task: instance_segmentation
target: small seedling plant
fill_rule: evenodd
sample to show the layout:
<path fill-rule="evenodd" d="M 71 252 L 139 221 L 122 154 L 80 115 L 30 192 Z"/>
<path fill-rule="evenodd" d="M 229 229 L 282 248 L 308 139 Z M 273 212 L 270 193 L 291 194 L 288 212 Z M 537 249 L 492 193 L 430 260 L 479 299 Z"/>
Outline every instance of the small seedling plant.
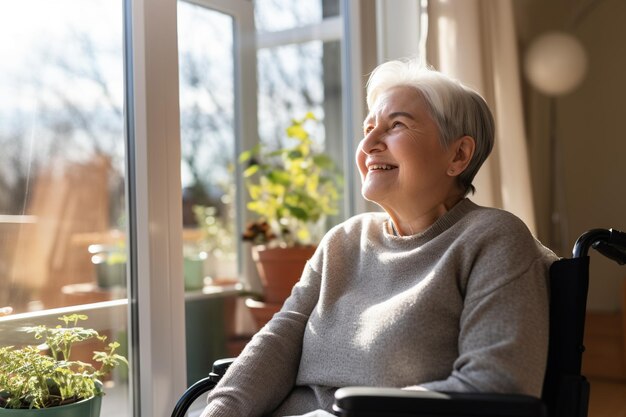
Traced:
<path fill-rule="evenodd" d="M 23 408 L 48 408 L 71 403 L 103 394 L 101 380 L 120 364 L 128 365 L 126 358 L 115 352 L 121 345 L 117 342 L 106 343 L 106 336 L 99 334 L 96 330 L 80 327 L 79 322 L 88 319 L 85 315 L 73 314 L 58 318 L 64 323 L 53 328 L 42 325 L 27 328 L 26 331 L 33 334 L 35 339 L 43 343 L 38 346 L 29 346 L 18 348 L 11 346 L 0 347 L 0 407 L 16 409 Z M 93 360 L 100 364 L 98 368 L 88 363 L 70 359 L 72 348 L 78 343 L 96 339 L 106 345 L 104 351 L 94 351 Z"/>

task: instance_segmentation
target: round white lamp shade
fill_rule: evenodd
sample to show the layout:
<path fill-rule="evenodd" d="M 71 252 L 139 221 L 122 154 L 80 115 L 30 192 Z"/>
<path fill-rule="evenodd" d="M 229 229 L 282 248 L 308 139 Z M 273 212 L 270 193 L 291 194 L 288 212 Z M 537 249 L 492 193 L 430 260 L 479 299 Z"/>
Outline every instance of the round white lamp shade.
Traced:
<path fill-rule="evenodd" d="M 584 78 L 587 70 L 587 55 L 582 45 L 576 38 L 569 34 L 561 32 L 548 32 L 535 39 L 526 52 L 524 62 L 524 71 L 527 78 L 534 88 L 545 94 L 551 96 L 564 95 L 574 90 Z"/>

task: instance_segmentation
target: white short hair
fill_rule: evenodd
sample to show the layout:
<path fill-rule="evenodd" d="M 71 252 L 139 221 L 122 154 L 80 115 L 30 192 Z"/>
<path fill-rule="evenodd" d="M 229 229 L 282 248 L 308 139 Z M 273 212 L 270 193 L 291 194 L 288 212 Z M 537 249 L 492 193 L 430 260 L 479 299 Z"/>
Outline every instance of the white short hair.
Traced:
<path fill-rule="evenodd" d="M 367 85 L 367 101 L 368 109 L 372 109 L 381 94 L 393 87 L 406 86 L 415 88 L 423 98 L 438 129 L 442 146 L 446 148 L 456 140 L 464 136 L 469 136 L 475 139 L 476 147 L 473 157 L 465 171 L 458 177 L 459 185 L 464 189 L 466 194 L 476 191 L 472 183 L 476 174 L 493 149 L 495 130 L 493 116 L 486 102 L 480 94 L 456 80 L 444 74 L 426 66 L 414 59 L 389 61 L 380 65 L 371 73 Z"/>

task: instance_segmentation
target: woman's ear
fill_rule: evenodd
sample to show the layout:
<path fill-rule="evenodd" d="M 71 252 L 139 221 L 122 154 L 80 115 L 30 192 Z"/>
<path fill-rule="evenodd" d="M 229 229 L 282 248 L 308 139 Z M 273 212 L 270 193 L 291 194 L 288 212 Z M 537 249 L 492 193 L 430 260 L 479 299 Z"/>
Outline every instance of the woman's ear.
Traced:
<path fill-rule="evenodd" d="M 452 158 L 448 170 L 448 174 L 452 176 L 457 176 L 465 170 L 471 161 L 475 151 L 476 146 L 474 138 L 470 136 L 463 136 L 455 141 L 450 148 L 452 154 Z"/>

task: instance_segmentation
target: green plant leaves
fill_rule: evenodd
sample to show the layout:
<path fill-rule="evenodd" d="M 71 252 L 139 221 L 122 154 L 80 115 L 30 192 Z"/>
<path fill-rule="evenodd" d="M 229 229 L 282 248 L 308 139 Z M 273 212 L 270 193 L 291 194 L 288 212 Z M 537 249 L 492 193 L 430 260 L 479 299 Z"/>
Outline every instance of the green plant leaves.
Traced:
<path fill-rule="evenodd" d="M 294 123 L 294 124 L 286 129 L 286 132 L 289 137 L 293 138 L 304 139 L 308 138 L 308 132 L 304 129 L 302 125 L 298 123 Z"/>
<path fill-rule="evenodd" d="M 310 244 L 312 237 L 310 229 L 327 215 L 337 214 L 343 180 L 331 156 L 313 151 L 313 142 L 306 128 L 306 122 L 318 122 L 310 111 L 301 120 L 295 120 L 286 130 L 287 137 L 296 141 L 294 145 L 270 151 L 259 145 L 241 154 L 239 158 L 240 163 L 250 164 L 243 173 L 251 201 L 247 204 L 247 208 L 269 223 L 284 244 Z"/>
<path fill-rule="evenodd" d="M 250 166 L 244 170 L 243 174 L 244 178 L 248 178 L 252 176 L 257 173 L 260 169 L 259 165 L 252 165 Z"/>
<path fill-rule="evenodd" d="M 333 170 L 335 166 L 334 162 L 333 161 L 329 156 L 322 154 L 318 155 L 314 155 L 312 159 L 314 164 L 318 167 L 325 170 Z"/>
<path fill-rule="evenodd" d="M 266 173 L 268 180 L 272 183 L 281 185 L 285 187 L 289 187 L 291 183 L 292 179 L 289 173 L 285 171 L 281 170 L 273 170 Z"/>
<path fill-rule="evenodd" d="M 94 352 L 94 359 L 101 364 L 100 370 L 88 363 L 70 360 L 71 348 L 77 343 L 92 339 L 104 341 L 107 337 L 99 335 L 94 329 L 87 329 L 77 325 L 80 320 L 87 320 L 87 315 L 70 315 L 59 318 L 66 325 L 50 328 L 43 326 L 36 326 L 27 329 L 37 340 L 41 339 L 49 347 L 50 355 L 43 354 L 38 348 L 32 346 L 16 349 L 11 346 L 0 348 L 0 407 L 9 408 L 49 408 L 102 394 L 97 381 L 121 363 L 128 365 L 126 358 L 114 352 L 120 345 L 116 342 L 109 343 L 104 352 Z"/>
<path fill-rule="evenodd" d="M 262 145 L 258 144 L 256 145 L 250 149 L 243 152 L 239 155 L 239 163 L 244 163 L 248 161 L 254 156 L 258 154 L 260 152 L 261 146 Z"/>

